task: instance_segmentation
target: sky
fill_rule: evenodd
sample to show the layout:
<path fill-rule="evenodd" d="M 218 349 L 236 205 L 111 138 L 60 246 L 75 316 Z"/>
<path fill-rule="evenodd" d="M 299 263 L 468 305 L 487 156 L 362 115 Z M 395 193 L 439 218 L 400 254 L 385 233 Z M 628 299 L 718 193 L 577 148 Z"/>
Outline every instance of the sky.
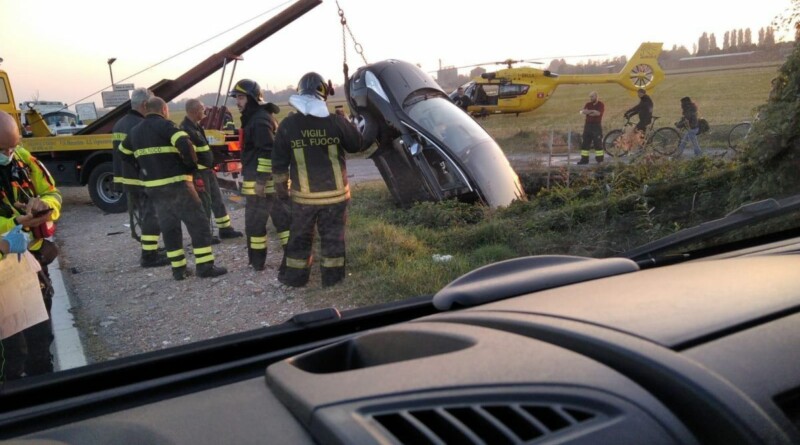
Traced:
<path fill-rule="evenodd" d="M 714 33 L 720 46 L 726 30 L 751 27 L 754 37 L 792 3 L 788 0 L 763 0 L 732 3 L 728 0 L 673 0 L 642 11 L 635 2 L 614 0 L 541 2 L 528 0 L 497 2 L 454 0 L 337 0 L 368 63 L 394 58 L 418 64 L 426 71 L 434 71 L 440 66 L 460 66 L 507 59 L 549 59 L 582 54 L 632 55 L 642 41 L 663 42 L 665 50 L 683 44 L 690 50 L 703 32 Z M 140 0 L 136 2 L 77 0 L 67 2 L 0 0 L 0 68 L 9 74 L 17 103 L 36 99 L 61 101 L 71 104 L 95 101 L 99 109 L 102 105 L 99 91 L 110 90 L 112 72 L 115 83 L 133 83 L 137 87 L 153 85 L 162 79 L 174 79 L 210 55 L 216 53 L 293 3 L 285 0 L 192 1 Z M 236 68 L 235 79 L 250 78 L 274 92 L 293 85 L 307 71 L 316 71 L 338 84 L 343 83 L 343 41 L 336 0 L 326 1 L 245 53 Z M 187 98 L 217 91 L 220 84 L 219 70 L 178 98 Z M 346 49 L 351 73 L 364 64 L 348 35 Z M 116 58 L 109 73 L 108 58 Z M 226 91 L 229 80 L 226 75 L 222 88 Z"/>

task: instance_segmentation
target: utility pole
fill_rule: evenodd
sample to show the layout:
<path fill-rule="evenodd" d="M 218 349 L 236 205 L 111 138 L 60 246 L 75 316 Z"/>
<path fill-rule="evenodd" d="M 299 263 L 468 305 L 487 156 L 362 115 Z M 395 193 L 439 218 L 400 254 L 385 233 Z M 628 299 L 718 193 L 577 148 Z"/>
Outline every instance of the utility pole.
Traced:
<path fill-rule="evenodd" d="M 107 60 L 107 64 L 108 64 L 111 81 L 112 89 L 113 91 L 114 83 L 113 74 L 111 65 L 118 59 L 114 58 L 110 58 Z"/>

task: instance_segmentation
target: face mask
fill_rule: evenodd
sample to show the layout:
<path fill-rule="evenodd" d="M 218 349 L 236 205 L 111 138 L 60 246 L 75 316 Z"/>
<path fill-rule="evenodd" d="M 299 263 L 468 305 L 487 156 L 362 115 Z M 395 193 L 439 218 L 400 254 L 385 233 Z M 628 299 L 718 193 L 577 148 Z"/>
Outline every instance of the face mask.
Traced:
<path fill-rule="evenodd" d="M 7 166 L 11 162 L 13 155 L 13 151 L 11 155 L 12 156 L 7 156 L 3 153 L 0 153 L 0 166 Z"/>

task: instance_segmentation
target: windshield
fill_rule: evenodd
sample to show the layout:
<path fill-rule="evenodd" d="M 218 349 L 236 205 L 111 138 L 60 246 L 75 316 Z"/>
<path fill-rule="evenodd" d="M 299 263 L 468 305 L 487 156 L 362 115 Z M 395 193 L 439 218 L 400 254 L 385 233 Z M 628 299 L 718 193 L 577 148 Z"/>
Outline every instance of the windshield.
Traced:
<path fill-rule="evenodd" d="M 29 10 L 9 5 L 6 42 L 25 34 L 27 43 L 2 54 L 5 85 L 14 114 L 39 94 L 64 106 L 91 105 L 102 119 L 114 109 L 101 106 L 103 98 L 131 99 L 138 88 L 159 87 L 183 92 L 167 100 L 167 117 L 151 111 L 145 121 L 167 121 L 188 135 L 205 124 L 206 142 L 193 140 L 194 165 L 179 134 L 126 148 L 124 142 L 139 124 L 80 135 L 67 134 L 92 123 L 67 114 L 49 122 L 60 137 L 22 137 L 13 162 L 0 168 L 0 229 L 5 237 L 20 223 L 34 259 L 9 251 L 0 262 L 5 298 L 26 286 L 41 298 L 7 299 L 0 306 L 0 379 L 18 384 L 54 379 L 63 371 L 137 360 L 279 328 L 297 314 L 332 307 L 342 312 L 380 307 L 435 293 L 457 278 L 487 264 L 528 256 L 563 255 L 597 258 L 617 257 L 692 227 L 722 218 L 748 203 L 800 194 L 798 99 L 800 92 L 800 56 L 793 31 L 773 24 L 795 1 L 770 1 L 755 7 L 713 1 L 716 12 L 690 13 L 676 7 L 681 26 L 655 27 L 625 3 L 612 0 L 592 10 L 591 23 L 563 19 L 549 34 L 530 24 L 543 7 L 522 1 L 500 21 L 482 20 L 477 38 L 466 38 L 474 26 L 471 20 L 441 21 L 464 4 L 449 1 L 405 4 L 392 11 L 393 21 L 462 37 L 434 42 L 396 26 L 358 35 L 373 65 L 379 57 L 402 58 L 423 76 L 403 68 L 389 78 L 375 69 L 384 97 L 371 85 L 351 84 L 363 94 L 347 102 L 339 64 L 321 60 L 300 67 L 294 53 L 341 55 L 341 27 L 335 2 L 323 2 L 333 27 L 301 17 L 244 55 L 223 73 L 215 58 L 204 82 L 184 84 L 201 62 L 224 48 L 194 48 L 198 60 L 124 78 L 150 64 L 136 60 L 166 59 L 140 50 L 169 50 L 166 41 L 187 47 L 176 36 L 150 44 L 120 32 L 103 36 L 114 53 L 90 39 L 70 47 L 71 63 L 63 64 L 48 25 L 29 20 Z M 793 235 L 800 221 L 793 212 L 755 226 L 736 225 L 685 246 L 659 246 L 659 253 L 682 258 L 685 251 L 719 253 L 715 248 L 776 234 Z M 622 45 L 601 35 L 578 39 L 599 23 L 615 23 L 607 30 L 626 29 Z M 206 24 L 214 5 L 178 11 L 183 20 Z M 252 110 L 242 114 L 249 94 L 260 95 L 273 118 Z M 115 4 L 106 7 L 111 16 L 138 13 L 138 9 Z M 392 95 L 412 89 L 425 93 L 402 104 Z M 307 93 L 327 94 L 325 102 L 296 94 L 301 76 Z M 22 332 L 43 322 L 53 325 L 21 342 Z M 84 13 L 97 7 L 81 0 L 63 14 Z M 380 14 L 378 2 L 361 2 L 365 12 Z M 357 146 L 359 130 L 379 143 Z M 350 57 L 351 76 L 365 57 Z M 324 108 L 345 118 L 327 122 Z M 228 28 L 251 17 L 225 18 Z M 349 7 L 350 23 L 364 25 Z M 49 278 L 32 270 L 43 263 Z M 730 22 L 709 23 L 712 14 Z M 410 198 L 398 204 L 398 190 Z"/>
<path fill-rule="evenodd" d="M 453 104 L 450 100 L 440 97 L 414 102 L 405 110 L 412 119 L 440 141 L 450 155 L 456 157 L 477 183 L 482 185 L 485 200 L 490 204 L 511 202 L 524 194 L 522 187 L 517 180 L 507 181 L 499 181 L 495 179 L 507 176 L 514 177 L 514 172 L 502 150 L 487 132 L 471 117 Z"/>
<path fill-rule="evenodd" d="M 468 158 L 472 147 L 486 140 L 491 140 L 491 136 L 472 118 L 453 105 L 451 101 L 441 97 L 415 102 L 405 110 L 411 118 L 426 130 L 440 140 L 449 148 L 451 152 L 460 157 Z"/>

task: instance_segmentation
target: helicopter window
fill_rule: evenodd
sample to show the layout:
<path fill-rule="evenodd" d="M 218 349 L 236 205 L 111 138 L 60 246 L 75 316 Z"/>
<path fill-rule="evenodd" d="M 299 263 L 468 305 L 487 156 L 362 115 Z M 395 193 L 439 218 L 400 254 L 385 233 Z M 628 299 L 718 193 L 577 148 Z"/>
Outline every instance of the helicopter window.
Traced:
<path fill-rule="evenodd" d="M 499 91 L 499 98 L 507 98 L 514 97 L 527 94 L 529 87 L 528 85 L 510 84 L 505 85 L 501 85 Z"/>
<path fill-rule="evenodd" d="M 499 85 L 491 85 L 488 84 L 484 85 L 478 85 L 476 90 L 476 94 L 475 101 L 476 105 L 497 105 L 499 90 Z"/>

